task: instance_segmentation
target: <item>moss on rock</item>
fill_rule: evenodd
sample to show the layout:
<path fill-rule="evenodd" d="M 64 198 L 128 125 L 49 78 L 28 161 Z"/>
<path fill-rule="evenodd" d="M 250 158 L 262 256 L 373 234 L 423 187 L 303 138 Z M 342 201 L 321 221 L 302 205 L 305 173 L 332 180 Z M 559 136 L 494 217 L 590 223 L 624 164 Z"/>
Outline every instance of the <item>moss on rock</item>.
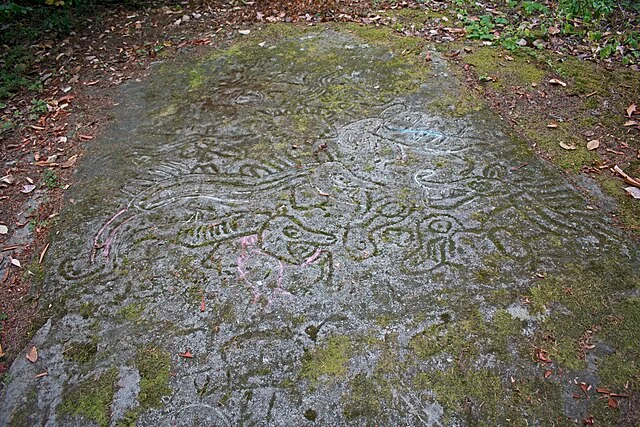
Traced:
<path fill-rule="evenodd" d="M 353 344 L 350 338 L 346 336 L 335 336 L 329 338 L 324 346 L 310 351 L 306 351 L 303 358 L 303 364 L 301 373 L 301 377 L 311 380 L 312 384 L 316 384 L 322 380 L 330 380 L 344 376 L 347 371 L 347 364 L 353 352 Z"/>
<path fill-rule="evenodd" d="M 59 410 L 60 414 L 76 417 L 82 417 L 94 422 L 101 427 L 105 427 L 109 425 L 111 416 L 110 408 L 113 398 L 118 377 L 118 373 L 115 368 L 111 368 L 101 373 L 97 378 L 87 379 L 71 389 L 65 396 Z"/>

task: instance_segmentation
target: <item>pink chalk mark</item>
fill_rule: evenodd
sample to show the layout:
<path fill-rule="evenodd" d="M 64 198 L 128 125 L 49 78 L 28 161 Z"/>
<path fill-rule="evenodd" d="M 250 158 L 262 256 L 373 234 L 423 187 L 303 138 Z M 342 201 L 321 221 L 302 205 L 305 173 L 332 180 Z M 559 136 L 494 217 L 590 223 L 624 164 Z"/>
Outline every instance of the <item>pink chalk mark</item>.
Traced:
<path fill-rule="evenodd" d="M 287 296 L 292 296 L 292 294 L 285 290 L 282 286 L 284 271 L 284 264 L 279 260 L 278 274 L 277 279 L 277 286 L 274 291 L 276 293 Z"/>
<path fill-rule="evenodd" d="M 245 262 L 248 256 L 247 248 L 252 246 L 256 244 L 258 240 L 258 235 L 251 235 L 249 236 L 245 236 L 240 238 L 239 240 L 241 248 L 240 249 L 240 254 L 237 260 L 237 267 L 239 279 L 246 280 L 246 275 L 247 273 L 244 269 Z"/>
<path fill-rule="evenodd" d="M 248 273 L 245 268 L 246 261 L 251 254 L 260 254 L 264 253 L 260 249 L 255 247 L 259 241 L 259 235 L 252 235 L 239 238 L 240 248 L 240 253 L 237 259 L 237 265 L 238 279 L 245 282 L 245 286 L 253 293 L 252 304 L 256 304 L 259 300 L 263 293 L 259 291 L 257 287 L 248 280 L 247 275 Z M 282 286 L 285 266 L 279 259 L 278 271 L 276 281 L 277 285 L 273 292 L 282 295 L 292 296 L 292 294 L 285 290 Z M 318 253 L 308 259 L 313 262 L 321 253 Z M 267 305 L 270 305 L 273 301 L 273 299 L 267 295 Z M 247 249 L 254 248 L 251 250 Z"/>
<path fill-rule="evenodd" d="M 321 248 L 317 248 L 315 252 L 302 264 L 302 266 L 306 266 L 310 265 L 319 258 L 323 251 Z"/>
<path fill-rule="evenodd" d="M 121 227 L 122 227 L 134 218 L 135 217 L 130 217 L 117 226 L 108 236 L 104 244 L 103 253 L 104 258 L 106 259 L 109 257 L 110 249 L 111 246 L 115 240 L 117 232 L 118 232 Z"/>
<path fill-rule="evenodd" d="M 106 222 L 98 232 L 95 237 L 93 242 L 93 246 L 90 259 L 91 263 L 93 263 L 95 259 L 96 250 L 101 246 L 97 243 L 100 237 L 107 227 L 113 223 L 117 218 L 128 210 L 128 208 L 124 208 L 117 212 L 110 220 Z"/>

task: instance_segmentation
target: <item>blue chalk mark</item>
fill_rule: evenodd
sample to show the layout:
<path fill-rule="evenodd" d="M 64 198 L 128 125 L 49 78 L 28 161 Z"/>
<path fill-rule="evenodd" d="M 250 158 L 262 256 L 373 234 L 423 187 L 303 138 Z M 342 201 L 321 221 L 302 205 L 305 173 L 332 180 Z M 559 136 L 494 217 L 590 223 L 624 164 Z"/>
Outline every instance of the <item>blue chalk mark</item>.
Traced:
<path fill-rule="evenodd" d="M 448 137 L 448 136 L 440 132 L 423 129 L 403 129 L 397 128 L 387 127 L 385 128 L 391 131 L 406 134 L 418 134 L 427 136 L 440 137 Z"/>

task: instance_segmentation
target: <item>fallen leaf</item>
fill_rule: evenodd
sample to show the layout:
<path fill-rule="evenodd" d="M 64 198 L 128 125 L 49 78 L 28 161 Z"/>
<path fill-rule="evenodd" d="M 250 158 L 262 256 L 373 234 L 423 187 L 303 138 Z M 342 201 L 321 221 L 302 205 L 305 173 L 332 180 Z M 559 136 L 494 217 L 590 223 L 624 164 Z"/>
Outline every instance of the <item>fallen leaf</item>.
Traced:
<path fill-rule="evenodd" d="M 19 268 L 21 268 L 21 264 L 19 260 L 11 257 L 9 257 L 10 259 L 11 264 Z"/>
<path fill-rule="evenodd" d="M 630 119 L 632 115 L 636 112 L 637 108 L 636 104 L 632 104 L 628 106 L 626 110 L 628 116 Z"/>
<path fill-rule="evenodd" d="M 249 30 L 239 30 L 238 32 L 242 35 L 246 35 L 250 34 L 251 31 Z"/>
<path fill-rule="evenodd" d="M 618 401 L 611 397 L 609 397 L 607 405 L 608 405 L 608 407 L 612 409 L 616 409 L 618 406 Z"/>
<path fill-rule="evenodd" d="M 7 234 L 8 232 L 8 227 L 5 225 L 0 224 L 0 234 Z"/>
<path fill-rule="evenodd" d="M 193 358 L 193 356 L 189 351 L 185 351 L 187 352 L 179 353 L 180 358 L 181 357 L 186 358 Z"/>
<path fill-rule="evenodd" d="M 21 192 L 26 194 L 32 192 L 36 187 L 35 185 L 31 184 L 27 185 L 24 185 L 22 190 L 21 191 Z"/>
<path fill-rule="evenodd" d="M 43 377 L 48 376 L 48 372 L 43 372 L 34 376 L 34 379 L 42 378 Z"/>
<path fill-rule="evenodd" d="M 14 183 L 15 182 L 15 178 L 11 175 L 6 175 L 0 178 L 0 182 L 10 185 Z"/>
<path fill-rule="evenodd" d="M 624 189 L 629 195 L 635 199 L 640 199 L 640 188 L 629 186 L 630 187 L 625 187 Z"/>
<path fill-rule="evenodd" d="M 26 356 L 26 357 L 30 362 L 35 363 L 38 359 L 38 352 L 36 347 L 34 346 L 32 346 L 27 355 Z"/>
<path fill-rule="evenodd" d="M 203 295 L 201 300 L 200 309 L 201 312 L 205 312 L 206 311 L 205 300 L 204 295 Z"/>
<path fill-rule="evenodd" d="M 77 159 L 78 156 L 77 155 L 73 155 L 73 156 L 63 163 L 61 165 L 62 168 L 68 168 L 72 167 L 75 163 Z"/>
<path fill-rule="evenodd" d="M 591 416 L 588 418 L 583 419 L 583 425 L 593 425 L 595 424 L 595 420 L 593 416 Z"/>
<path fill-rule="evenodd" d="M 552 375 L 552 371 L 551 370 L 547 370 L 544 375 L 545 380 L 546 379 L 548 378 Z"/>
<path fill-rule="evenodd" d="M 554 129 L 558 127 L 558 126 L 557 122 L 553 121 L 548 124 L 547 123 L 547 128 L 554 128 Z"/>
<path fill-rule="evenodd" d="M 2 346 L 0 343 L 0 358 L 4 356 L 5 354 L 3 351 Z"/>
<path fill-rule="evenodd" d="M 92 140 L 93 138 L 93 136 L 87 135 L 81 135 L 83 134 L 79 135 L 79 138 L 84 141 Z"/>
<path fill-rule="evenodd" d="M 596 390 L 598 393 L 605 394 L 610 394 L 611 392 L 611 390 L 603 388 L 596 388 Z"/>
<path fill-rule="evenodd" d="M 550 28 L 549 26 L 548 33 L 551 35 L 555 35 L 560 33 L 560 29 L 558 27 L 552 26 Z"/>
<path fill-rule="evenodd" d="M 539 361 L 546 363 L 552 363 L 552 360 L 548 357 L 548 353 L 547 351 L 542 349 L 538 349 L 537 353 L 537 357 Z"/>
<path fill-rule="evenodd" d="M 560 142 L 559 144 L 561 148 L 565 149 L 566 150 L 574 150 L 578 147 L 576 145 L 572 144 L 565 144 L 564 142 Z"/>
<path fill-rule="evenodd" d="M 564 87 L 568 86 L 566 85 L 568 84 L 558 79 L 554 79 L 556 78 L 548 80 L 550 81 L 548 82 L 553 85 L 560 85 Z"/>
<path fill-rule="evenodd" d="M 318 194 L 321 196 L 328 197 L 332 195 L 329 193 L 323 192 L 322 190 L 318 189 Z"/>
<path fill-rule="evenodd" d="M 600 141 L 596 139 L 597 140 L 592 140 L 588 142 L 586 146 L 589 151 L 591 151 L 597 149 L 600 145 Z"/>
<path fill-rule="evenodd" d="M 638 124 L 638 122 L 634 120 L 629 120 L 624 123 L 623 126 L 627 127 L 630 126 L 634 126 Z"/>

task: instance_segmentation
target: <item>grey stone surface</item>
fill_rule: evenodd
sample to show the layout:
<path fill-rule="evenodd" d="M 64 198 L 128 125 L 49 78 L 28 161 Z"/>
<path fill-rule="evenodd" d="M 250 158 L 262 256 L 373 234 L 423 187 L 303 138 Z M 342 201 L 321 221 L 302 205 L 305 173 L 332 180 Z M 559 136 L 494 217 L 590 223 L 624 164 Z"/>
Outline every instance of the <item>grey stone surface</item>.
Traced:
<path fill-rule="evenodd" d="M 50 252 L 45 292 L 51 296 L 54 314 L 37 339 L 41 354 L 37 367 L 17 359 L 0 406 L 0 424 L 5 425 L 26 406 L 30 425 L 92 425 L 97 419 L 60 410 L 69 393 L 116 367 L 119 377 L 107 412 L 112 425 L 133 411 L 139 425 L 339 425 L 343 424 L 434 425 L 466 424 L 455 411 L 446 415 L 437 393 L 417 380 L 421 371 L 446 371 L 460 355 L 441 353 L 417 363 L 411 340 L 445 319 L 464 320 L 467 310 L 475 309 L 488 322 L 496 311 L 490 297 L 494 291 L 525 292 L 537 271 L 554 272 L 578 258 L 613 257 L 629 261 L 638 250 L 553 169 L 503 132 L 503 123 L 487 112 L 455 119 L 428 106 L 439 97 L 457 92 L 456 83 L 435 51 L 431 64 L 403 60 L 401 52 L 345 33 L 319 30 L 258 43 L 258 39 L 197 60 L 187 59 L 157 66 L 146 83 L 126 85 L 120 92 L 113 123 L 84 158 Z M 160 350 L 170 361 L 168 392 L 157 405 L 145 405 L 140 395 L 145 376 L 138 369 L 149 348 Z M 510 372 L 532 372 L 518 362 L 505 362 L 491 352 L 484 352 L 470 363 L 480 369 L 495 369 L 506 383 Z M 514 306 L 514 317 L 536 321 L 525 308 Z M 69 356 L 79 347 L 90 349 L 88 359 Z M 41 368 L 49 371 L 47 378 L 31 379 Z M 364 399 L 356 393 L 360 379 L 366 387 Z M 194 358 L 178 357 L 187 350 Z M 531 335 L 531 324 L 521 333 Z"/>

